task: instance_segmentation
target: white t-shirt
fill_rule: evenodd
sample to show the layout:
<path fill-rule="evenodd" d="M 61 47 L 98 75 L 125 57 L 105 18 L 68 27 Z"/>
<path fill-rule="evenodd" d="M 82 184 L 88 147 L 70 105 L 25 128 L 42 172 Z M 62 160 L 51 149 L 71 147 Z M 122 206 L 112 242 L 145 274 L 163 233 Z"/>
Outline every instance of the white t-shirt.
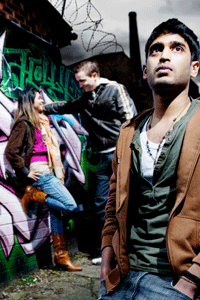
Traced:
<path fill-rule="evenodd" d="M 149 121 L 149 118 L 144 125 L 140 134 L 140 138 L 142 151 L 141 166 L 143 177 L 149 181 L 152 185 L 153 178 L 154 166 L 154 162 L 155 158 L 157 160 L 162 150 L 162 148 L 165 142 L 165 139 L 163 139 L 158 154 L 157 151 L 159 144 L 151 142 L 152 141 L 148 140 L 149 147 L 152 155 L 153 157 L 150 156 L 147 149 L 147 125 Z"/>

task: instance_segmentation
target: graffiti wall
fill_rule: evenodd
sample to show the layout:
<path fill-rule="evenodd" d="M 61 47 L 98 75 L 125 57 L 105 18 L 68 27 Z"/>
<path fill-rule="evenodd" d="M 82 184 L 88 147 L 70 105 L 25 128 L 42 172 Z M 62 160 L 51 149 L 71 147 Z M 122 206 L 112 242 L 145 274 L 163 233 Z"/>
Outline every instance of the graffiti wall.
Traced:
<path fill-rule="evenodd" d="M 33 38 L 19 28 L 15 29 L 3 26 L 0 29 L 0 282 L 9 280 L 17 275 L 22 271 L 28 271 L 38 266 L 38 260 L 42 253 L 44 253 L 42 260 L 44 263 L 44 256 L 47 260 L 47 249 L 50 239 L 49 212 L 47 207 L 42 207 L 35 205 L 28 217 L 24 212 L 21 205 L 21 195 L 17 185 L 12 180 L 13 171 L 4 154 L 5 149 L 11 130 L 13 123 L 14 114 L 17 106 L 17 96 L 19 91 L 24 89 L 29 83 L 40 90 L 45 103 L 49 103 L 60 100 L 71 101 L 82 94 L 75 80 L 72 70 L 60 64 L 55 61 L 55 52 L 47 51 L 45 43 L 38 44 L 38 40 Z M 80 189 L 82 194 L 87 193 L 93 173 L 98 169 L 100 160 L 95 161 L 92 151 L 87 147 L 88 135 L 87 130 L 82 124 L 84 121 L 80 115 L 55 115 L 50 117 L 51 125 L 59 143 L 62 155 L 63 162 L 66 172 L 65 184 L 69 188 L 80 206 L 84 204 L 84 197 L 80 198 Z"/>

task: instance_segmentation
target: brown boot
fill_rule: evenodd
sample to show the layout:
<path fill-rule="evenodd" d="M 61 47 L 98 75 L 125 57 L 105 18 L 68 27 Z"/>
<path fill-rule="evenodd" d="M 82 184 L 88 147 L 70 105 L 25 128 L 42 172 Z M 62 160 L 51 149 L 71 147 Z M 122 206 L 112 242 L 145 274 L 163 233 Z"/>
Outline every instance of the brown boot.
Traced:
<path fill-rule="evenodd" d="M 35 187 L 31 186 L 28 185 L 25 189 L 25 192 L 22 198 L 22 199 L 21 203 L 23 208 L 27 215 L 29 212 L 29 206 L 30 202 L 34 201 L 40 203 L 44 205 L 47 194 L 41 191 L 36 189 Z"/>
<path fill-rule="evenodd" d="M 54 257 L 54 261 L 56 265 L 57 266 L 62 268 L 68 271 L 81 271 L 82 269 L 82 267 L 74 265 L 70 259 L 67 249 L 67 242 L 64 233 L 60 234 L 54 233 L 52 237 L 53 239 Z"/>

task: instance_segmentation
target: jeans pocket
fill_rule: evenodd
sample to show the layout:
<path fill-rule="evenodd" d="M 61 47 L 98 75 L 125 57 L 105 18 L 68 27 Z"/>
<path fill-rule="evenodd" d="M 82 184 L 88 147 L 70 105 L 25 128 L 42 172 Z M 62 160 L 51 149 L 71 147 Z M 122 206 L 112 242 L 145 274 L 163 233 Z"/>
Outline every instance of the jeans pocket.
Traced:
<path fill-rule="evenodd" d="M 98 300 L 102 299 L 102 297 L 106 295 L 106 287 L 105 280 L 104 280 L 100 282 L 100 287 Z"/>

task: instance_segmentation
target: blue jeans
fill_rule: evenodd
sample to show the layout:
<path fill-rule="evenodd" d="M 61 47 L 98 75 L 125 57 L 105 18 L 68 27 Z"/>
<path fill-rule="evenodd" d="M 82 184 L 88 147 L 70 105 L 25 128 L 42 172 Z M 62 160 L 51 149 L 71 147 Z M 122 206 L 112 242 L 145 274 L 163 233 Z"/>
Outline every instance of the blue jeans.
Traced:
<path fill-rule="evenodd" d="M 48 205 L 50 209 L 51 219 L 51 227 L 52 233 L 63 233 L 63 229 L 62 220 L 61 216 L 67 214 L 76 210 L 77 206 L 77 205 L 74 199 L 70 193 L 66 188 L 65 186 L 61 184 L 58 180 L 52 173 L 49 173 L 45 172 L 47 173 L 42 173 L 39 179 L 35 182 L 33 184 L 34 187 L 48 194 L 45 201 L 47 205 Z"/>
<path fill-rule="evenodd" d="M 138 272 L 130 271 L 125 279 L 122 283 L 117 290 L 107 295 L 106 296 L 105 281 L 101 281 L 99 296 L 98 300 L 140 300 L 190 300 L 192 299 L 177 290 L 172 286 L 172 277 L 165 277 L 153 275 L 146 272 Z"/>
<path fill-rule="evenodd" d="M 112 174 L 112 161 L 114 153 L 115 152 L 110 152 L 112 153 L 106 153 L 102 154 L 102 162 L 100 167 L 97 173 L 96 174 L 96 189 L 94 201 L 95 211 L 95 217 L 96 227 L 94 237 L 94 246 L 98 248 L 100 248 L 101 242 L 101 235 L 104 223 L 105 209 L 106 204 L 108 199 L 108 195 L 110 186 L 110 178 Z"/>
<path fill-rule="evenodd" d="M 103 153 L 102 156 L 102 163 L 96 175 L 97 182 L 96 183 L 96 190 L 94 202 L 96 208 L 96 212 L 99 218 L 103 218 L 104 219 L 105 210 L 105 206 L 108 199 L 108 195 L 110 186 L 110 178 L 112 174 L 112 161 L 114 153 L 115 152 L 110 152 L 112 153 Z"/>

